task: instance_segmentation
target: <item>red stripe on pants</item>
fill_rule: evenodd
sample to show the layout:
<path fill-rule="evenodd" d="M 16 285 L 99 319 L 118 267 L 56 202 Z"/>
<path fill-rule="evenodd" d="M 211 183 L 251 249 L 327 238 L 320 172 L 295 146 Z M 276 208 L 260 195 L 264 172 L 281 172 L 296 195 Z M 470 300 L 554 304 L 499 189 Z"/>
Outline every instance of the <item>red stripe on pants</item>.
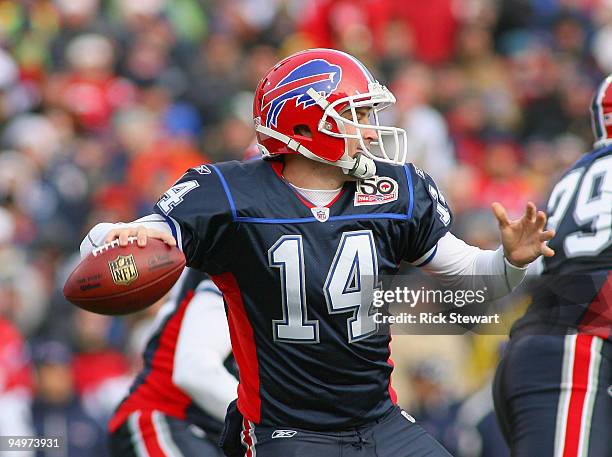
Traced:
<path fill-rule="evenodd" d="M 388 390 L 390 398 L 393 404 L 397 404 L 397 395 L 395 391 L 392 386 L 392 371 L 389 376 L 388 386 Z M 392 338 L 391 338 L 388 346 L 389 352 L 389 356 L 387 362 L 392 368 L 392 370 L 393 370 L 395 366 L 393 361 L 391 357 L 391 342 Z"/>
<path fill-rule="evenodd" d="M 591 335 L 577 335 L 572 376 L 572 382 L 567 421 L 563 457 L 576 457 L 578 454 L 578 449 L 581 435 L 584 431 L 583 429 L 582 418 L 586 393 L 589 385 L 589 371 L 591 359 L 591 345 L 594 337 Z"/>
<path fill-rule="evenodd" d="M 167 457 L 160 446 L 157 438 L 157 434 L 152 421 L 152 411 L 143 411 L 139 418 L 138 424 L 145 448 L 150 457 Z"/>

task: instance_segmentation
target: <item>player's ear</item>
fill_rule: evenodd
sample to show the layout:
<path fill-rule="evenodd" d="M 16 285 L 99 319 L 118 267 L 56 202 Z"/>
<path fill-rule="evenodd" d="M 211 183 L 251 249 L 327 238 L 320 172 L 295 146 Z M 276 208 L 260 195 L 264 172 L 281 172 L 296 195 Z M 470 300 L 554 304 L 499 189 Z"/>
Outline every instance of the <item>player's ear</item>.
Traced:
<path fill-rule="evenodd" d="M 307 125 L 301 124 L 300 125 L 296 125 L 294 128 L 294 134 L 297 135 L 305 137 L 312 138 L 312 133 L 310 129 Z"/>

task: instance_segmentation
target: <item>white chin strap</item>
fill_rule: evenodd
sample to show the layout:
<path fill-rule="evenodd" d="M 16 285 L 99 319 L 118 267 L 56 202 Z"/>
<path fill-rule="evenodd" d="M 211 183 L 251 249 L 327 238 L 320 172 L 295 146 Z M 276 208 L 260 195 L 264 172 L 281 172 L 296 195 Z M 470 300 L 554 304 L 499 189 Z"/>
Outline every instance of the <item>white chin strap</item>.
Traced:
<path fill-rule="evenodd" d="M 256 131 L 273 138 L 287 145 L 287 147 L 312 160 L 342 168 L 343 172 L 358 179 L 368 179 L 376 174 L 376 165 L 374 160 L 360 153 L 352 158 L 345 153 L 342 158 L 334 162 L 320 158 L 303 145 L 294 139 L 284 134 L 269 128 L 262 125 L 256 125 Z M 263 154 L 270 157 L 275 155 L 270 154 L 265 150 Z"/>

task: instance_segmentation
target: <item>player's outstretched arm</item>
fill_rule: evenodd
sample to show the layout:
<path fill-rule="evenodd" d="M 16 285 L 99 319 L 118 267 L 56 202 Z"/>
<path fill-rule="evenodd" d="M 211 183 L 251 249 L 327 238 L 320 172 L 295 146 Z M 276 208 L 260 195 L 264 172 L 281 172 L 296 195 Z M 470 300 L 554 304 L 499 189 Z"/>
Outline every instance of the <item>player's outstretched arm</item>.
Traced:
<path fill-rule="evenodd" d="M 547 222 L 546 214 L 542 211 L 537 211 L 536 206 L 531 202 L 527 203 L 524 215 L 519 219 L 510 221 L 504 207 L 499 202 L 493 202 L 492 207 L 493 213 L 498 221 L 500 230 L 504 254 L 508 261 L 515 266 L 522 268 L 526 266 L 541 256 L 552 257 L 555 252 L 545 243 L 553 238 L 555 234 L 554 230 L 545 230 L 546 220 Z"/>
<path fill-rule="evenodd" d="M 499 224 L 502 237 L 502 245 L 496 251 L 484 250 L 468 244 L 448 233 L 439 240 L 433 258 L 423 269 L 438 276 L 444 276 L 446 281 L 454 284 L 468 282 L 467 287 L 473 288 L 486 286 L 489 291 L 489 299 L 496 299 L 512 291 L 524 278 L 529 264 L 542 255 L 551 257 L 555 252 L 545 244 L 555 235 L 553 230 L 544 230 L 546 222 L 545 213 L 537 211 L 535 205 L 530 202 L 527 206 L 525 214 L 519 219 L 510 221 L 503 206 L 498 203 L 493 203 L 492 207 Z"/>

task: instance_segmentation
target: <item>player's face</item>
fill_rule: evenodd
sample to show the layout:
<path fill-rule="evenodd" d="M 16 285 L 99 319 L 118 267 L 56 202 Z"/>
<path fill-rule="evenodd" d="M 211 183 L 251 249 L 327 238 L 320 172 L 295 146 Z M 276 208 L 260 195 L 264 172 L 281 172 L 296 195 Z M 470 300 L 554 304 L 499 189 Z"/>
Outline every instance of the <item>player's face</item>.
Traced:
<path fill-rule="evenodd" d="M 371 113 L 371 109 L 365 107 L 355 108 L 357 118 L 357 122 L 365 126 L 370 125 L 369 117 Z M 377 140 L 378 138 L 376 131 L 372 129 L 360 128 L 359 131 L 363 139 L 366 146 L 369 147 L 371 142 Z M 354 157 L 360 149 L 361 147 L 359 140 L 355 138 L 346 139 L 348 146 L 348 153 L 350 157 Z M 358 129 L 353 126 L 345 123 L 346 133 L 351 134 L 355 134 Z M 352 114 L 350 109 L 342 114 L 342 116 L 352 121 Z"/>

